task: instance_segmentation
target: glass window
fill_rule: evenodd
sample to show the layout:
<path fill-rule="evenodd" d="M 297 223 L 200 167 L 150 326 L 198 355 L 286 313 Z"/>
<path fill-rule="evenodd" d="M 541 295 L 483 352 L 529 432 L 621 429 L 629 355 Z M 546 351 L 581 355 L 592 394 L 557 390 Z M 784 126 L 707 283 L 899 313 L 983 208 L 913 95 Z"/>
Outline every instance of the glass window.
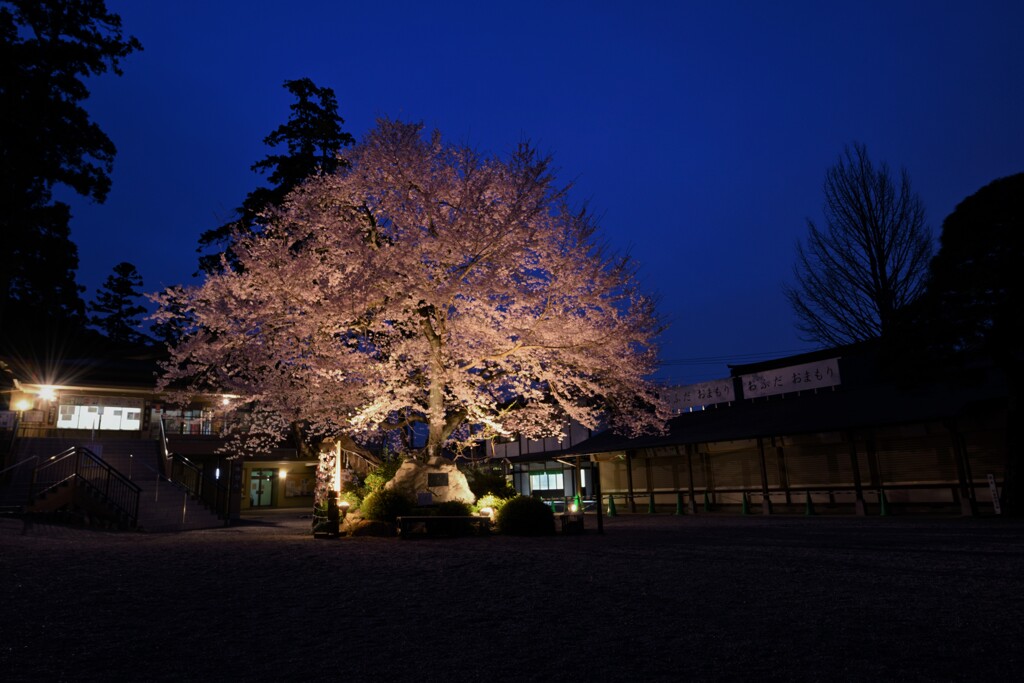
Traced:
<path fill-rule="evenodd" d="M 141 409 L 122 406 L 91 406 L 69 405 L 64 404 L 59 406 L 57 426 L 60 429 L 95 429 L 113 431 L 136 431 L 141 429 Z"/>
<path fill-rule="evenodd" d="M 564 490 L 563 475 L 562 471 L 545 471 L 543 472 L 534 472 L 530 474 L 530 487 L 532 491 L 543 490 Z"/>

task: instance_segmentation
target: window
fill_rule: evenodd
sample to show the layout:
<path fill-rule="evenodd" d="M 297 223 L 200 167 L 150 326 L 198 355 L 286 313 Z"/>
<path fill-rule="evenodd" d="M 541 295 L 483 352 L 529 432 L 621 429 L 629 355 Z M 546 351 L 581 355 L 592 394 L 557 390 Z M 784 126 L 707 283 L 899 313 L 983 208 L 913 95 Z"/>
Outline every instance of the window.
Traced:
<path fill-rule="evenodd" d="M 560 471 L 545 471 L 543 472 L 534 472 L 530 473 L 530 487 L 531 491 L 546 490 L 555 490 L 564 491 L 564 484 L 563 473 Z"/>
<path fill-rule="evenodd" d="M 102 406 L 94 405 L 73 405 L 63 404 L 59 406 L 57 426 L 60 429 L 94 429 L 112 431 L 137 431 L 141 429 L 141 408 L 111 405 Z"/>

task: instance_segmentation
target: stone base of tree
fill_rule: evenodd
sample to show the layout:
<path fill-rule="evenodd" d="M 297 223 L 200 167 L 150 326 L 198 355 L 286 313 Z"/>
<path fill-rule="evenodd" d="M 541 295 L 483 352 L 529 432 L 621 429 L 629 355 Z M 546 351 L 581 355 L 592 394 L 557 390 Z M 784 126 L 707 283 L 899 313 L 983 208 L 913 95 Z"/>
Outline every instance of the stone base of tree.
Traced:
<path fill-rule="evenodd" d="M 466 476 L 454 464 L 443 462 L 429 464 L 414 460 L 410 460 L 403 463 L 392 479 L 384 485 L 386 489 L 397 491 L 405 495 L 411 500 L 420 502 L 422 498 L 420 494 L 430 493 L 430 503 L 439 503 L 449 501 L 461 501 L 471 505 L 477 499 L 470 489 Z"/>

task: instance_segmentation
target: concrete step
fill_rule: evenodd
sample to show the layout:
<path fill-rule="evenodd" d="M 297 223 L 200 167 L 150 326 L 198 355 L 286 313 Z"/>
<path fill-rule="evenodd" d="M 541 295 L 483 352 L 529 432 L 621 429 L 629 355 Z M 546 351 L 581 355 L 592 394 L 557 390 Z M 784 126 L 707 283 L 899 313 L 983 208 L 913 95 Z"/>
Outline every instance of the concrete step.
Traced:
<path fill-rule="evenodd" d="M 26 498 L 32 470 L 47 458 L 76 445 L 89 449 L 103 461 L 140 487 L 138 526 L 147 531 L 176 531 L 219 527 L 224 525 L 224 521 L 188 494 L 184 487 L 159 479 L 159 446 L 154 440 L 110 440 L 85 442 L 56 438 L 27 438 L 18 440 L 16 451 L 16 462 L 23 462 L 35 456 L 37 460 L 17 469 L 0 492 L 0 505 L 6 505 L 9 498 L 11 505 L 22 505 Z"/>
<path fill-rule="evenodd" d="M 139 527 L 146 531 L 177 531 L 220 527 L 224 525 L 224 521 L 194 498 L 184 489 L 172 483 L 164 481 L 159 482 L 155 481 L 137 482 L 141 488 L 139 504 Z"/>

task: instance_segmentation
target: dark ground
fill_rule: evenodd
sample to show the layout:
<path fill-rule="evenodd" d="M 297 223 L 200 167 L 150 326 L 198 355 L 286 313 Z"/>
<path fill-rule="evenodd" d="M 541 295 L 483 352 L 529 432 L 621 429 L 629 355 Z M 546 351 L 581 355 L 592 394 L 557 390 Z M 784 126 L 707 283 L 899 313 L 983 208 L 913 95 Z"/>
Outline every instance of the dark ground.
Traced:
<path fill-rule="evenodd" d="M 606 534 L 596 535 L 591 517 L 586 535 L 533 539 L 501 537 L 405 541 L 375 538 L 313 540 L 298 513 L 278 512 L 230 528 L 174 534 L 109 533 L 39 525 L 23 536 L 20 521 L 0 521 L 0 677 L 8 681 L 91 680 L 205 680 L 472 681 L 549 679 L 558 681 L 803 680 L 1015 680 L 1024 673 L 1024 523 L 996 519 L 670 516 L 625 515 L 606 520 Z"/>

